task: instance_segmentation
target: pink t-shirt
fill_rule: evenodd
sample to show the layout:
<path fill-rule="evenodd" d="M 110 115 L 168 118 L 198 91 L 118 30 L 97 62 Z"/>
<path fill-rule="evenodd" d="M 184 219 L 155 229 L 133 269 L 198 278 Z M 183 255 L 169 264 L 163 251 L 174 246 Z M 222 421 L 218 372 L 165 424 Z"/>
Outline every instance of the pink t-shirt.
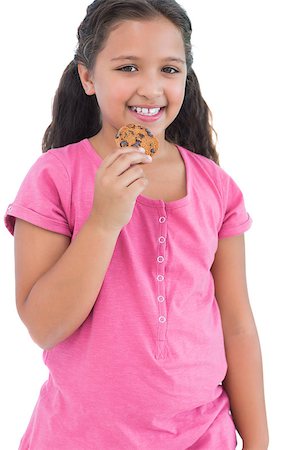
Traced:
<path fill-rule="evenodd" d="M 250 228 L 252 221 L 245 208 L 242 192 L 230 176 L 214 162 L 182 147 L 178 147 L 186 167 L 187 195 L 179 200 L 169 202 L 154 200 L 142 195 L 138 196 L 132 218 L 119 235 L 110 264 L 96 302 L 87 319 L 69 338 L 44 353 L 44 361 L 49 369 L 49 378 L 42 387 L 31 420 L 20 444 L 20 450 L 197 450 L 232 450 L 236 448 L 236 432 L 230 412 L 229 399 L 221 384 L 226 374 L 227 368 L 220 314 L 214 291 L 214 282 L 210 271 L 218 244 L 218 239 L 243 233 Z M 15 216 L 43 228 L 74 238 L 88 217 L 92 207 L 95 174 L 102 161 L 87 138 L 79 142 L 42 154 L 28 172 L 13 203 L 8 208 L 4 223 L 13 235 Z"/>

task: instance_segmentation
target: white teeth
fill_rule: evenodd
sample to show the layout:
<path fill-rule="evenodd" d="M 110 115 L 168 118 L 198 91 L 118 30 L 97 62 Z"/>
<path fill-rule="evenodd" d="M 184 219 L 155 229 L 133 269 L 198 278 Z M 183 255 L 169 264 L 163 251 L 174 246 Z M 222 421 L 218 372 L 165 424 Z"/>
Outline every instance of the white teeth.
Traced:
<path fill-rule="evenodd" d="M 134 107 L 131 107 L 132 110 L 137 112 L 138 114 L 145 115 L 154 115 L 158 114 L 161 108 L 149 108 L 151 109 L 146 108 L 142 108 L 133 106 Z"/>
<path fill-rule="evenodd" d="M 160 110 L 160 108 L 153 108 L 148 111 L 152 114 L 157 114 Z"/>

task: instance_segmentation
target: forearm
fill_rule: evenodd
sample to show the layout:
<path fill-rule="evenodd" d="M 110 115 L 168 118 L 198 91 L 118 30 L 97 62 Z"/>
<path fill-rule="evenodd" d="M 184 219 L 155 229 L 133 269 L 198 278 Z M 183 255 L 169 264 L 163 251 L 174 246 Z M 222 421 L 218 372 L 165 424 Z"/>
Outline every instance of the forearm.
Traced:
<path fill-rule="evenodd" d="M 24 321 L 33 339 L 39 345 L 43 348 L 50 348 L 68 337 L 82 324 L 89 314 L 95 302 L 101 287 L 115 247 L 118 236 L 117 232 L 109 233 L 88 220 L 56 264 L 35 283 L 26 300 L 24 307 Z"/>
<path fill-rule="evenodd" d="M 266 450 L 268 447 L 268 429 L 264 393 L 262 359 L 259 338 L 255 329 L 252 333 L 243 333 L 225 337 L 225 346 L 228 365 L 228 371 L 225 379 L 223 385 L 230 399 L 232 416 L 237 430 L 242 438 L 245 450 Z"/>

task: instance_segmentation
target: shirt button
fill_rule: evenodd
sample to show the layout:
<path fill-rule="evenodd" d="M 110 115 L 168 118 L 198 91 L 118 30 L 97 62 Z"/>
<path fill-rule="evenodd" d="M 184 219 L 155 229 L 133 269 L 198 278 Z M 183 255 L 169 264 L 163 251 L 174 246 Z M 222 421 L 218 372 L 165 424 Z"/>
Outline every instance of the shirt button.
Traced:
<path fill-rule="evenodd" d="M 158 296 L 158 301 L 162 303 L 163 302 L 165 301 L 165 298 L 162 296 Z"/>
<path fill-rule="evenodd" d="M 164 223 L 166 221 L 166 217 L 160 217 L 159 220 L 160 223 Z"/>
<path fill-rule="evenodd" d="M 9 206 L 7 209 L 8 212 L 12 210 L 12 206 Z"/>
<path fill-rule="evenodd" d="M 166 242 L 166 238 L 162 236 L 160 237 L 159 238 L 159 243 L 161 243 L 162 244 Z"/>
<path fill-rule="evenodd" d="M 158 281 L 163 281 L 164 280 L 164 276 L 162 275 L 158 275 L 157 278 Z"/>
<path fill-rule="evenodd" d="M 166 321 L 166 317 L 162 316 L 159 317 L 159 322 L 161 323 L 165 323 Z"/>
<path fill-rule="evenodd" d="M 165 258 L 163 256 L 159 256 L 157 259 L 158 262 L 160 263 L 164 262 Z"/>

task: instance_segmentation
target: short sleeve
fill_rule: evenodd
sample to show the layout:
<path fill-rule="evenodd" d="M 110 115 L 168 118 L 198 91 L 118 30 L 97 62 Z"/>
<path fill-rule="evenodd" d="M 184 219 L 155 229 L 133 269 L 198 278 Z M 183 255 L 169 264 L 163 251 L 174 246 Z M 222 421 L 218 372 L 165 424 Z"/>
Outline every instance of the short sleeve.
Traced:
<path fill-rule="evenodd" d="M 240 189 L 234 180 L 222 169 L 222 181 L 223 203 L 223 220 L 218 235 L 219 238 L 223 238 L 241 234 L 249 229 L 252 224 L 252 219 L 246 210 L 243 195 Z"/>
<path fill-rule="evenodd" d="M 15 219 L 20 218 L 42 228 L 71 237 L 72 233 L 69 225 L 70 203 L 71 192 L 69 175 L 63 163 L 51 151 L 40 156 L 30 169 L 23 181 L 20 187 L 14 202 L 8 206 L 4 219 L 5 226 L 13 236 L 14 234 Z"/>

